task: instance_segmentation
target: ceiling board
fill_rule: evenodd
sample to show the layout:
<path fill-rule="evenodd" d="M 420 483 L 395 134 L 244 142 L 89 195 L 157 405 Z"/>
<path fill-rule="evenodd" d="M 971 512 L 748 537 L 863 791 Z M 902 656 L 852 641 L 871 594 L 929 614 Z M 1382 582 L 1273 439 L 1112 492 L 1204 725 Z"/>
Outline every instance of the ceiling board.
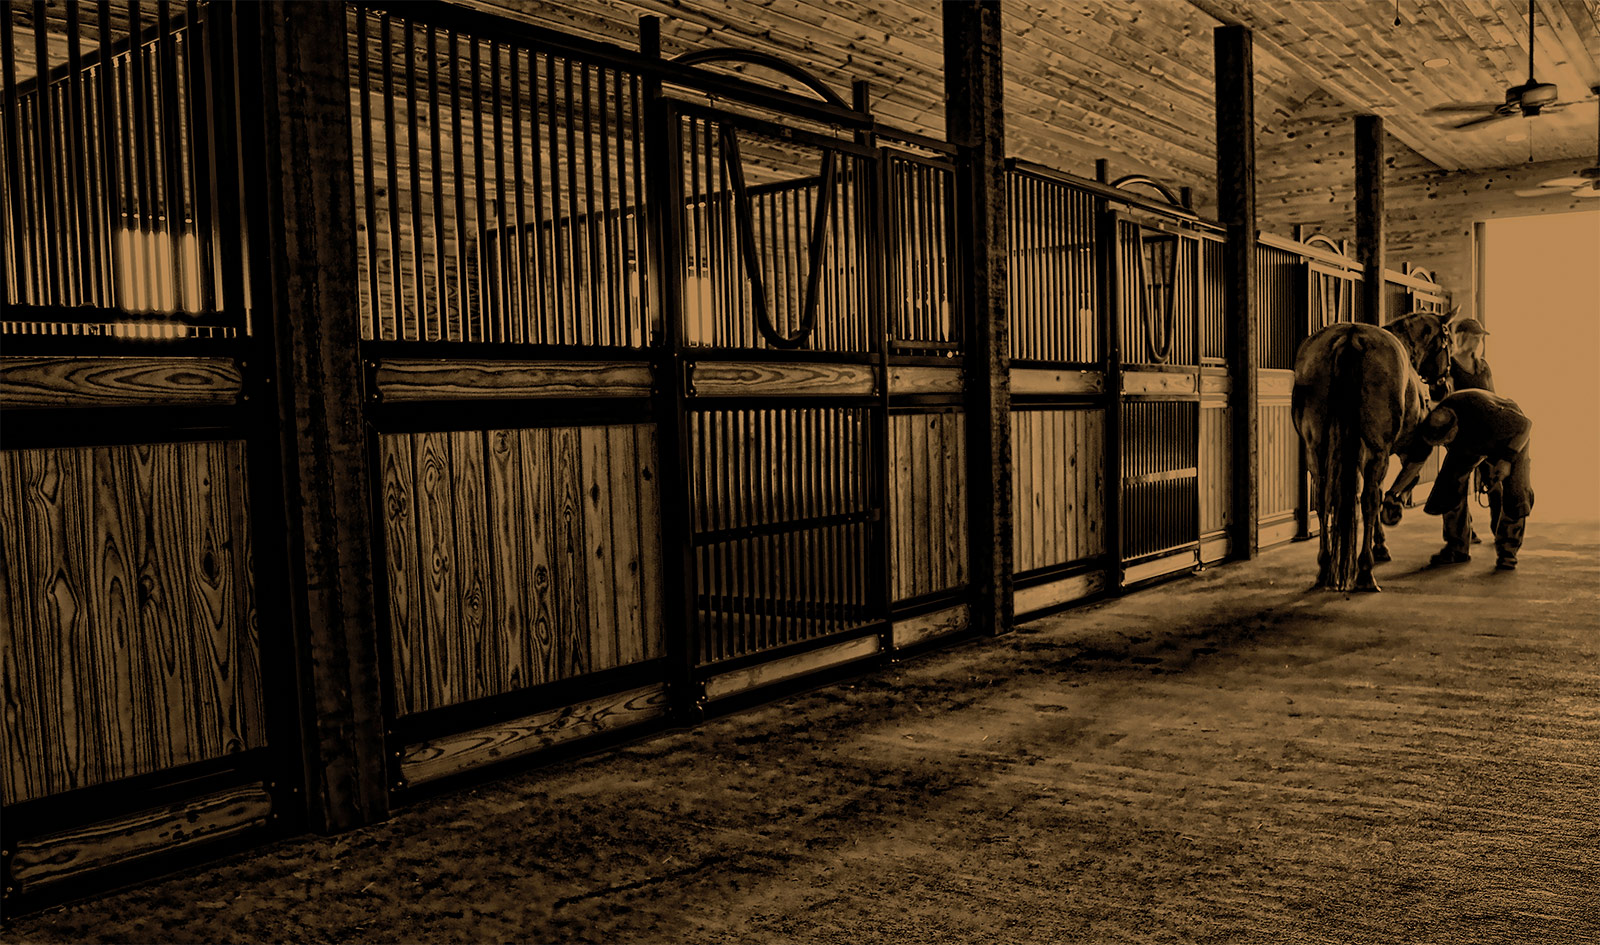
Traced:
<path fill-rule="evenodd" d="M 1223 22 L 1250 27 L 1257 47 L 1288 63 L 1356 113 L 1382 114 L 1388 132 L 1442 169 L 1486 168 L 1515 165 L 1529 161 L 1529 142 L 1505 140 L 1509 133 L 1531 133 L 1535 161 L 1596 157 L 1596 110 L 1594 87 L 1600 83 L 1600 4 L 1592 0 L 1536 0 L 1534 72 L 1539 81 L 1556 84 L 1567 108 L 1462 131 L 1447 127 L 1473 116 L 1429 114 L 1432 107 L 1464 102 L 1503 102 L 1506 88 L 1526 81 L 1528 70 L 1528 6 L 1525 0 L 1400 0 L 1401 26 L 1394 26 L 1395 6 L 1363 0 L 1190 0 L 1191 4 Z M 1437 57 L 1451 60 L 1443 69 L 1424 69 L 1421 61 Z"/>

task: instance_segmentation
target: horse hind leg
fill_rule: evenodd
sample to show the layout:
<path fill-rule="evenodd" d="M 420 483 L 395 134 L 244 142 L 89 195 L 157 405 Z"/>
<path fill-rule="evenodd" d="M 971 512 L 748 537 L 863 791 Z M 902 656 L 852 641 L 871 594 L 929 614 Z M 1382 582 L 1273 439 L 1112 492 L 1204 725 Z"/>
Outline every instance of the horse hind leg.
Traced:
<path fill-rule="evenodd" d="M 1363 525 L 1355 590 L 1377 592 L 1381 589 L 1373 577 L 1372 570 L 1375 561 L 1374 548 L 1375 531 L 1380 525 L 1378 518 L 1381 502 L 1381 484 L 1387 461 L 1387 454 L 1382 451 L 1371 451 L 1377 455 L 1367 460 L 1362 471 L 1361 505 Z"/>

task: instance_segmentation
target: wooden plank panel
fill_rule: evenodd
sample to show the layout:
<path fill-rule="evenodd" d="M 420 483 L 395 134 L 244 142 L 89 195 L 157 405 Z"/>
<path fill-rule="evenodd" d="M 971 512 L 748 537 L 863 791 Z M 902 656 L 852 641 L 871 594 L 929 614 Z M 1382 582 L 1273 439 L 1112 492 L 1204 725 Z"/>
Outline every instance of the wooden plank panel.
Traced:
<path fill-rule="evenodd" d="M 581 454 L 583 541 L 581 564 L 584 570 L 591 672 L 616 666 L 619 659 L 615 577 L 612 560 L 615 551 L 612 543 L 611 468 L 607 429 L 603 427 L 581 427 L 577 430 Z"/>
<path fill-rule="evenodd" d="M 801 654 L 725 673 L 708 679 L 705 686 L 707 699 L 714 701 L 757 688 L 868 657 L 880 651 L 881 641 L 877 634 L 830 645 Z"/>
<path fill-rule="evenodd" d="M 963 390 L 963 373 L 961 368 L 953 368 L 899 365 L 889 367 L 889 391 L 892 396 L 914 394 L 957 394 Z"/>
<path fill-rule="evenodd" d="M 1095 571 L 1017 590 L 1015 607 L 1016 613 L 1020 616 L 1081 599 L 1103 591 L 1107 585 L 1106 574 L 1102 571 Z"/>
<path fill-rule="evenodd" d="M 454 529 L 455 598 L 450 605 L 457 613 L 460 638 L 451 651 L 450 671 L 458 683 L 456 701 L 464 701 L 507 692 L 513 687 L 507 672 L 509 659 L 494 629 L 496 601 L 506 590 L 495 585 L 489 552 L 491 510 L 485 494 L 488 479 L 484 453 L 485 434 L 477 430 L 448 434 Z"/>
<path fill-rule="evenodd" d="M 914 569 L 911 562 L 911 549 L 915 517 L 911 465 L 911 426 L 914 421 L 913 415 L 895 414 L 890 417 L 891 431 L 890 478 L 893 532 L 891 538 L 891 571 L 895 600 L 905 599 L 914 595 Z"/>
<path fill-rule="evenodd" d="M 1091 370 L 1041 369 L 1025 369 L 1015 368 L 1010 372 L 1011 390 L 1013 394 L 1039 394 L 1084 395 L 1102 393 L 1105 388 L 1104 372 Z"/>
<path fill-rule="evenodd" d="M 929 428 L 927 415 L 913 415 L 910 427 L 910 477 L 912 538 L 909 558 L 911 591 L 914 596 L 930 590 L 930 563 L 933 556 L 930 546 L 932 539 L 932 525 L 928 511 L 929 485 Z"/>
<path fill-rule="evenodd" d="M 23 892 L 156 853 L 165 853 L 206 842 L 211 842 L 266 824 L 271 815 L 271 797 L 260 783 L 218 792 L 124 817 L 17 843 L 11 862 L 12 876 Z"/>
<path fill-rule="evenodd" d="M 961 413 L 946 414 L 945 481 L 947 485 L 942 513 L 949 524 L 950 531 L 947 543 L 948 563 L 948 587 L 965 585 L 967 578 L 968 537 L 966 526 L 966 488 L 965 416 Z"/>
<path fill-rule="evenodd" d="M 403 715 L 420 708 L 418 697 L 426 690 L 422 678 L 421 639 L 424 610 L 423 582 L 419 558 L 420 538 L 414 490 L 414 445 L 409 435 L 385 435 L 380 438 L 380 455 L 383 495 L 384 565 L 388 588 L 391 649 L 391 664 L 394 670 L 396 711 Z"/>
<path fill-rule="evenodd" d="M 489 608 L 488 637 L 503 666 L 505 691 L 530 685 L 527 639 L 532 630 L 529 599 L 533 594 L 533 580 L 529 572 L 529 545 L 539 539 L 531 525 L 530 498 L 524 491 L 519 433 L 514 430 L 491 430 L 486 433 L 487 447 L 485 456 L 486 496 L 489 519 L 489 572 L 494 579 L 490 585 L 493 602 Z"/>
<path fill-rule="evenodd" d="M 643 645 L 641 658 L 653 659 L 666 655 L 666 616 L 663 609 L 663 564 L 661 550 L 661 523 L 659 489 L 659 461 L 654 426 L 637 424 L 633 429 L 638 467 L 636 508 L 639 532 L 638 548 L 640 585 L 640 605 Z"/>
<path fill-rule="evenodd" d="M 458 651 L 460 638 L 459 592 L 456 577 L 453 486 L 450 475 L 449 434 L 427 433 L 412 436 L 418 531 L 418 558 L 423 604 L 417 643 L 410 656 L 416 661 L 417 690 L 411 694 L 410 703 L 418 711 L 453 704 L 461 699 L 455 671 L 461 663 Z"/>
<path fill-rule="evenodd" d="M 216 442 L 0 452 L 0 522 L 5 528 L 1 699 L 5 705 L 3 779 L 6 800 L 12 803 L 223 755 L 264 743 L 264 727 L 252 584 L 247 573 L 242 443 Z"/>
<path fill-rule="evenodd" d="M 669 708 L 665 686 L 654 685 L 602 697 L 512 721 L 406 746 L 401 763 L 401 776 L 409 786 L 415 786 L 490 763 L 503 762 L 574 740 L 633 726 L 664 716 Z"/>
<path fill-rule="evenodd" d="M 1192 393 L 1196 391 L 1196 376 L 1191 373 L 1157 372 L 1152 371 L 1128 371 L 1123 376 L 1123 392 L 1127 394 L 1169 394 Z"/>
<path fill-rule="evenodd" d="M 556 428 L 551 431 L 551 475 L 553 479 L 554 571 L 557 602 L 556 641 L 558 679 L 588 672 L 591 667 L 585 525 L 583 486 L 582 447 L 578 428 Z"/>
<path fill-rule="evenodd" d="M 628 426 L 612 426 L 605 428 L 607 439 L 611 539 L 610 543 L 615 609 L 615 624 L 617 659 L 619 665 L 630 664 L 644 659 L 645 645 L 641 613 L 642 592 L 639 547 L 639 519 L 637 482 L 641 477 L 640 459 L 636 452 L 634 427 Z"/>
<path fill-rule="evenodd" d="M 715 362 L 696 362 L 691 369 L 690 394 L 703 397 L 734 396 L 795 396 L 818 395 L 839 396 L 850 395 L 867 396 L 877 393 L 877 368 L 865 365 L 842 364 L 767 362 L 724 363 Z"/>
<path fill-rule="evenodd" d="M 376 374 L 377 389 L 383 401 L 396 402 L 432 400 L 594 396 L 598 397 L 649 396 L 652 378 L 649 366 L 633 362 L 567 362 L 388 359 L 380 362 Z"/>
<path fill-rule="evenodd" d="M 1125 568 L 1123 572 L 1123 587 L 1142 581 L 1171 574 L 1192 570 L 1198 563 L 1196 550 L 1192 549 Z"/>
<path fill-rule="evenodd" d="M 135 357 L 68 358 L 64 357 L 9 357 L 0 359 L 0 406 L 10 409 L 62 407 L 117 406 L 144 404 L 235 404 L 243 390 L 243 377 L 234 361 L 225 358 Z"/>
<path fill-rule="evenodd" d="M 527 560 L 524 571 L 527 579 L 527 626 L 523 639 L 528 686 L 556 680 L 561 674 L 559 637 L 561 614 L 557 565 L 556 525 L 558 518 L 554 497 L 553 431 L 548 429 L 518 430 L 522 498 L 525 505 L 527 533 L 524 538 Z"/>
<path fill-rule="evenodd" d="M 962 632 L 970 626 L 971 610 L 969 606 L 964 605 L 894 622 L 892 632 L 893 645 L 898 649 L 912 646 L 929 640 Z"/>
<path fill-rule="evenodd" d="M 1262 400 L 1277 399 L 1285 399 L 1292 396 L 1294 374 L 1292 370 L 1274 370 L 1262 369 L 1257 372 L 1258 395 Z"/>

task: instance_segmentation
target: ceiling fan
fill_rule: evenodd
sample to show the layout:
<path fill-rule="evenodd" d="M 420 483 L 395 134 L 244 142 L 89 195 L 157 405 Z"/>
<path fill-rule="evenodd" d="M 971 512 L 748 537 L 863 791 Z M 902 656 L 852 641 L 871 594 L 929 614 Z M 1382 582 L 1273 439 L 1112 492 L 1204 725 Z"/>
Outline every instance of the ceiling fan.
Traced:
<path fill-rule="evenodd" d="M 1454 130 L 1474 128 L 1519 116 L 1530 119 L 1546 111 L 1552 111 L 1566 107 L 1565 103 L 1557 103 L 1559 89 L 1555 84 L 1539 82 L 1534 76 L 1534 0 L 1529 0 L 1529 42 L 1528 46 L 1529 72 L 1527 82 L 1506 89 L 1504 103 L 1455 103 L 1429 108 L 1429 113 L 1474 112 L 1489 112 L 1450 127 Z"/>
<path fill-rule="evenodd" d="M 1538 188 L 1519 189 L 1515 191 L 1518 196 L 1529 197 L 1547 196 L 1560 193 L 1564 189 L 1570 189 L 1573 197 L 1600 198 L 1600 122 L 1597 122 L 1597 156 L 1595 165 L 1578 170 L 1572 175 L 1542 182 Z M 1597 105 L 1600 105 L 1600 85 L 1593 89 L 1597 97 Z"/>

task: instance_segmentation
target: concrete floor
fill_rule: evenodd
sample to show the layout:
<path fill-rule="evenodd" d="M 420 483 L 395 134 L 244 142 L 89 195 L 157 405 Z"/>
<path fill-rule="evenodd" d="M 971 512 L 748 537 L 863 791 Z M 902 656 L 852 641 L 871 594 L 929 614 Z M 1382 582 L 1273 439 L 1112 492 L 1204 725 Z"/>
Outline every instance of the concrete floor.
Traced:
<path fill-rule="evenodd" d="M 1315 544 L 1291 545 L 1152 590 L 1037 621 L 1002 639 L 975 641 L 757 710 L 413 806 L 383 824 L 338 838 L 302 838 L 137 890 L 25 919 L 3 933 L 6 941 L 1290 942 L 1600 942 L 1600 525 L 1531 523 L 1521 571 L 1495 574 L 1492 551 L 1451 569 L 1422 568 L 1438 544 L 1438 520 L 1413 513 L 1393 534 L 1394 562 L 1381 568 L 1382 595 L 1310 594 Z"/>

